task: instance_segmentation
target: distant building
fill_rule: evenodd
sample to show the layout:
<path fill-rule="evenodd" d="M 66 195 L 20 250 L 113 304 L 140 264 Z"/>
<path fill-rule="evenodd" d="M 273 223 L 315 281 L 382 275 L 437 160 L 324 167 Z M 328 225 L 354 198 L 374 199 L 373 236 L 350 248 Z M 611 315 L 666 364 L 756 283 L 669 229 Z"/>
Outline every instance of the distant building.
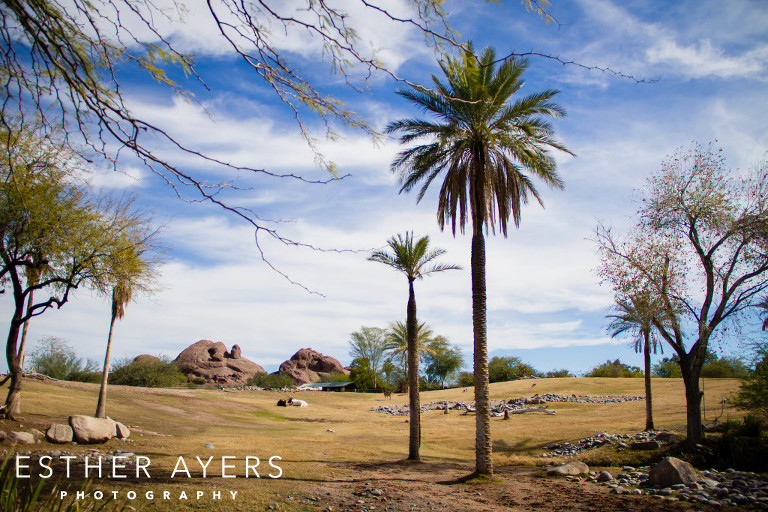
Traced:
<path fill-rule="evenodd" d="M 355 382 L 349 381 L 347 382 L 326 382 L 308 383 L 300 385 L 297 389 L 302 390 L 311 389 L 325 391 L 356 391 L 356 387 Z"/>

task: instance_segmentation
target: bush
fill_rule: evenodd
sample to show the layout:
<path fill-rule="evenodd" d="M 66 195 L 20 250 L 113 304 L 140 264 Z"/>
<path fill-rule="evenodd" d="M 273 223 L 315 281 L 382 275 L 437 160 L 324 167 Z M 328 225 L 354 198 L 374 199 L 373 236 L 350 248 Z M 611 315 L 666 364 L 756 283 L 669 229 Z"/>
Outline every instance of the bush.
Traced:
<path fill-rule="evenodd" d="M 349 382 L 352 380 L 350 376 L 344 373 L 338 372 L 334 372 L 328 376 L 323 378 L 318 382 Z"/>
<path fill-rule="evenodd" d="M 206 379 L 201 377 L 196 377 L 198 378 L 194 378 L 191 382 L 196 385 L 203 385 L 207 383 L 207 381 Z"/>
<path fill-rule="evenodd" d="M 546 378 L 560 378 L 575 377 L 569 370 L 565 369 L 561 369 L 559 370 L 552 370 L 545 373 L 542 375 Z"/>
<path fill-rule="evenodd" d="M 643 372 L 639 367 L 631 366 L 621 363 L 619 359 L 618 359 L 614 361 L 609 361 L 592 369 L 592 370 L 584 376 L 589 377 L 599 377 L 622 378 L 635 378 L 644 376 Z"/>
<path fill-rule="evenodd" d="M 766 352 L 760 361 L 758 361 L 751 373 L 749 378 L 743 381 L 737 394 L 732 401 L 737 408 L 749 411 L 768 420 L 768 352 Z"/>
<path fill-rule="evenodd" d="M 474 386 L 474 377 L 473 373 L 469 372 L 461 372 L 458 377 L 457 382 L 458 387 L 470 387 Z"/>
<path fill-rule="evenodd" d="M 535 369 L 531 366 L 522 362 L 520 358 L 516 357 L 493 357 L 489 362 L 489 383 L 515 380 L 536 375 Z"/>
<path fill-rule="evenodd" d="M 101 372 L 97 363 L 93 361 L 88 361 L 78 358 L 73 348 L 60 338 L 54 337 L 46 337 L 37 342 L 36 349 L 29 354 L 29 368 L 33 372 L 48 376 L 55 379 L 85 382 L 100 382 Z"/>
<path fill-rule="evenodd" d="M 157 359 L 143 359 L 137 360 L 123 359 L 115 363 L 109 377 L 109 384 L 145 387 L 174 387 L 186 384 L 188 380 L 175 363 L 164 356 Z"/>
<path fill-rule="evenodd" d="M 293 381 L 290 376 L 277 374 L 257 373 L 252 378 L 247 381 L 247 385 L 259 387 L 265 389 L 280 389 L 294 387 Z"/>

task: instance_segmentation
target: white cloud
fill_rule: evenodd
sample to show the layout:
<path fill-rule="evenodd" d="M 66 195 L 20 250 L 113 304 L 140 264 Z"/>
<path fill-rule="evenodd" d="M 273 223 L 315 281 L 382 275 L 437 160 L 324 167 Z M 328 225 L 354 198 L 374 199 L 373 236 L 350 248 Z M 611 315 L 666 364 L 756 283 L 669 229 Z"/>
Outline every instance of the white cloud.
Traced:
<path fill-rule="evenodd" d="M 662 39 L 646 50 L 647 61 L 651 64 L 664 64 L 665 68 L 692 78 L 700 78 L 711 76 L 722 78 L 747 77 L 751 76 L 763 78 L 768 65 L 768 45 L 761 45 L 739 55 L 729 55 L 721 48 L 715 47 L 710 39 L 705 39 L 695 44 L 683 45 L 671 39 Z"/>

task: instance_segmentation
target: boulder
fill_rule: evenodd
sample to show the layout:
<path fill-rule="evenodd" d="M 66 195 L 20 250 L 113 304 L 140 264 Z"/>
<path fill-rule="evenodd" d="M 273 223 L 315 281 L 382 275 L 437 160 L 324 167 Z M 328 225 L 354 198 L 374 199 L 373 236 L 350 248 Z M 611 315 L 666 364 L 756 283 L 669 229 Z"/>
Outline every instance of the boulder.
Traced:
<path fill-rule="evenodd" d="M 53 423 L 48 429 L 45 436 L 50 443 L 61 444 L 69 443 L 73 441 L 73 429 L 69 425 Z"/>
<path fill-rule="evenodd" d="M 691 484 L 697 482 L 697 475 L 695 469 L 688 463 L 674 457 L 666 457 L 650 469 L 649 476 L 649 483 L 653 485 L 659 485 L 664 487 L 668 487 L 675 484 Z"/>
<path fill-rule="evenodd" d="M 563 476 L 568 475 L 578 475 L 585 474 L 589 473 L 589 469 L 588 465 L 580 461 L 572 461 L 551 469 L 546 473 L 549 475 Z"/>
<path fill-rule="evenodd" d="M 115 436 L 119 439 L 127 439 L 130 435 L 130 429 L 122 423 L 115 421 Z"/>
<path fill-rule="evenodd" d="M 113 420 L 82 415 L 74 415 L 69 417 L 69 423 L 73 431 L 74 440 L 79 443 L 103 443 L 116 436 L 116 426 Z"/>
<path fill-rule="evenodd" d="M 257 373 L 266 373 L 264 369 L 259 365 L 241 356 L 241 350 L 238 345 L 234 345 L 231 352 L 227 351 L 226 347 L 223 343 L 206 340 L 200 340 L 181 352 L 174 362 L 187 377 L 191 381 L 197 378 L 203 378 L 209 383 L 231 386 L 244 384 Z"/>
<path fill-rule="evenodd" d="M 341 373 L 349 375 L 349 370 L 345 369 L 338 360 L 332 357 L 324 355 L 310 348 L 303 348 L 298 351 L 288 360 L 281 364 L 277 373 L 281 375 L 288 375 L 296 385 L 318 381 L 335 373 Z"/>
<path fill-rule="evenodd" d="M 6 438 L 7 440 L 7 433 L 4 431 L 0 430 L 0 442 L 5 440 Z"/>
<path fill-rule="evenodd" d="M 674 443 L 679 442 L 683 437 L 679 435 L 671 432 L 661 432 L 656 435 L 656 440 L 660 442 L 667 442 Z"/>
<path fill-rule="evenodd" d="M 14 444 L 35 444 L 35 438 L 33 434 L 28 432 L 9 432 L 7 437 L 10 442 Z"/>
<path fill-rule="evenodd" d="M 598 474 L 598 475 L 596 479 L 598 482 L 605 482 L 610 481 L 614 479 L 613 475 L 609 472 L 607 471 L 603 471 Z"/>

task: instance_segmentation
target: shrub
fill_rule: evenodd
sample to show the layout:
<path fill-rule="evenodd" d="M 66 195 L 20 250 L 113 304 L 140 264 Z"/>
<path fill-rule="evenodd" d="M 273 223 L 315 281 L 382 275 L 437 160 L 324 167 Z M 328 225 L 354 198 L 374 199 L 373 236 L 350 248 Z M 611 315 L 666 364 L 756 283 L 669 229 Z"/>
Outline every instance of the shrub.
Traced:
<path fill-rule="evenodd" d="M 489 362 L 489 383 L 516 380 L 522 378 L 536 375 L 535 369 L 531 366 L 522 362 L 520 358 L 516 357 L 493 357 Z"/>
<path fill-rule="evenodd" d="M 247 381 L 247 385 L 260 387 L 264 389 L 280 389 L 294 387 L 293 381 L 290 376 L 277 374 L 257 373 L 252 378 Z"/>
<path fill-rule="evenodd" d="M 174 387 L 186 384 L 188 380 L 175 363 L 164 356 L 157 359 L 143 359 L 137 360 L 123 359 L 115 363 L 109 377 L 109 384 L 145 387 Z"/>
<path fill-rule="evenodd" d="M 561 369 L 559 370 L 552 370 L 547 372 L 542 375 L 546 378 L 560 378 L 575 377 L 569 370 L 565 369 Z"/>
<path fill-rule="evenodd" d="M 57 379 L 84 382 L 99 382 L 102 375 L 96 362 L 78 358 L 73 348 L 60 338 L 54 337 L 46 337 L 37 342 L 36 349 L 29 354 L 29 367 L 31 371 Z"/>
<path fill-rule="evenodd" d="M 469 372 L 461 372 L 458 377 L 457 382 L 458 387 L 470 387 L 474 386 L 474 377 L 473 373 Z"/>
<path fill-rule="evenodd" d="M 766 352 L 760 361 L 758 361 L 751 373 L 750 377 L 742 382 L 739 391 L 732 401 L 737 408 L 749 411 L 768 420 L 768 352 Z"/>
<path fill-rule="evenodd" d="M 196 385 L 203 385 L 207 383 L 207 381 L 206 379 L 201 377 L 196 377 L 198 378 L 194 378 L 191 382 Z"/>
<path fill-rule="evenodd" d="M 618 359 L 614 361 L 609 361 L 592 369 L 589 373 L 586 374 L 586 377 L 600 377 L 623 378 L 628 378 L 643 377 L 643 372 L 639 367 L 631 366 L 621 363 L 619 359 Z"/>
<path fill-rule="evenodd" d="M 319 382 L 349 382 L 352 380 L 350 376 L 344 373 L 339 372 L 335 372 L 327 376 L 322 378 Z"/>

